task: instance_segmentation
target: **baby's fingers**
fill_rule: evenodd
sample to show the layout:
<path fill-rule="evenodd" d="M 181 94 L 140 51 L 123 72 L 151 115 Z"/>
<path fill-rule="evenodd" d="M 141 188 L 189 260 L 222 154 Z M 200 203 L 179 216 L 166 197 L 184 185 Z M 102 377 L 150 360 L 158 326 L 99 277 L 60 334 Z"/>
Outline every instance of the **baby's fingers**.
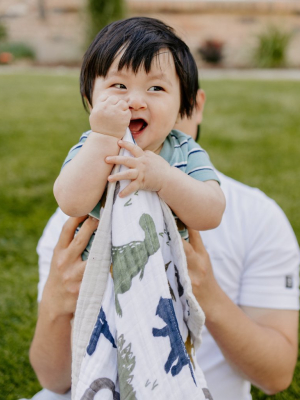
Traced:
<path fill-rule="evenodd" d="M 137 179 L 138 175 L 138 170 L 134 169 L 128 169 L 130 170 L 123 171 L 109 176 L 108 179 L 109 182 L 114 182 L 124 180 L 133 180 Z"/>
<path fill-rule="evenodd" d="M 123 165 L 129 168 L 135 168 L 136 164 L 136 162 L 135 158 L 131 157 L 124 156 L 120 156 L 116 155 L 118 156 L 109 156 L 105 158 L 106 163 L 110 164 Z"/>
<path fill-rule="evenodd" d="M 144 152 L 139 146 L 130 142 L 122 140 L 120 140 L 119 139 L 118 144 L 121 148 L 125 148 L 127 150 L 135 157 L 139 157 L 143 156 Z"/>
<path fill-rule="evenodd" d="M 119 197 L 124 198 L 135 192 L 140 188 L 137 180 L 136 180 L 134 181 L 133 181 L 129 184 L 119 193 Z"/>

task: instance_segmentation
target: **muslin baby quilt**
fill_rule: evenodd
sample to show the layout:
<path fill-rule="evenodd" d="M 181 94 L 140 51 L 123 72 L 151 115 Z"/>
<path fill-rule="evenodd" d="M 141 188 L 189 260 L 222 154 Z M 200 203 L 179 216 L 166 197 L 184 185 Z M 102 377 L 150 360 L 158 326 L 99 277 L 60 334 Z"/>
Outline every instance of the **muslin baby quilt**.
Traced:
<path fill-rule="evenodd" d="M 109 184 L 105 206 L 101 214 L 99 225 L 92 246 L 82 283 L 73 325 L 72 400 L 146 400 L 150 399 L 163 400 L 170 399 L 175 400 L 212 399 L 202 372 L 196 360 L 195 351 L 199 348 L 201 340 L 201 330 L 204 323 L 204 315 L 192 292 L 182 243 L 172 213 L 167 205 L 153 192 L 139 190 L 126 198 L 119 198 L 118 193 L 130 182 L 122 180 L 116 184 Z M 130 131 L 128 130 L 123 140 L 133 141 Z M 123 149 L 124 155 L 131 155 Z"/>

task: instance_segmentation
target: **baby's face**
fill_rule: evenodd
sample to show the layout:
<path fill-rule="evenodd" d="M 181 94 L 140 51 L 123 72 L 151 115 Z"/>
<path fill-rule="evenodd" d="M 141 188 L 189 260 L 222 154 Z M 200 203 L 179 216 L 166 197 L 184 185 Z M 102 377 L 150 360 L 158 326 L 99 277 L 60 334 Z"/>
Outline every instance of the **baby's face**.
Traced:
<path fill-rule="evenodd" d="M 143 150 L 149 150 L 159 153 L 161 149 L 163 142 L 174 126 L 179 117 L 180 101 L 180 83 L 176 72 L 172 54 L 167 50 L 161 50 L 153 60 L 150 71 L 147 75 L 143 67 L 139 69 L 136 74 L 130 69 L 124 68 L 119 71 L 117 69 L 121 54 L 116 59 L 111 66 L 106 77 L 98 77 L 95 81 L 92 100 L 93 104 L 100 95 L 103 98 L 114 95 L 124 100 L 128 103 L 131 114 L 131 119 L 129 127 L 136 142 Z"/>

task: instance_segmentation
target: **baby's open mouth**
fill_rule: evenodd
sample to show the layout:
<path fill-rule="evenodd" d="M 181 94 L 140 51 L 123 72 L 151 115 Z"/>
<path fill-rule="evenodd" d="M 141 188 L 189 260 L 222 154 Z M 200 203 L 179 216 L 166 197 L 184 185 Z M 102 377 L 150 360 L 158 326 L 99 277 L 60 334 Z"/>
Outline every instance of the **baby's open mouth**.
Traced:
<path fill-rule="evenodd" d="M 140 132 L 148 126 L 146 125 L 148 125 L 146 121 L 142 119 L 134 119 L 130 121 L 129 128 L 130 130 L 133 134 L 136 133 Z"/>

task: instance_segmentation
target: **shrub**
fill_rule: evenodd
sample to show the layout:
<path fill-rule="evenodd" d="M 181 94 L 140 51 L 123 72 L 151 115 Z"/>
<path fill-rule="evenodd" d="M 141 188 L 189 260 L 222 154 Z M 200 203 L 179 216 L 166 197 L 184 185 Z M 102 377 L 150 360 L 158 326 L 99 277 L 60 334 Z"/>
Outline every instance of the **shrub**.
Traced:
<path fill-rule="evenodd" d="M 6 39 L 7 37 L 7 32 L 6 27 L 2 24 L 0 22 L 0 41 L 2 41 Z"/>
<path fill-rule="evenodd" d="M 287 50 L 292 34 L 282 31 L 278 27 L 274 26 L 269 26 L 267 30 L 259 35 L 258 36 L 258 44 L 255 50 L 254 55 L 254 62 L 257 67 L 268 68 L 272 68 L 281 67 L 286 65 L 286 54 Z"/>
<path fill-rule="evenodd" d="M 35 53 L 33 49 L 29 46 L 23 43 L 18 43 L 2 42 L 4 43 L 0 43 L 0 53 L 11 53 L 14 59 L 20 59 L 24 58 L 31 59 L 35 59 Z"/>
<path fill-rule="evenodd" d="M 92 40 L 99 31 L 108 24 L 116 20 L 124 18 L 124 4 L 123 0 L 88 0 L 87 6 L 90 22 L 88 37 L 89 41 Z"/>
<path fill-rule="evenodd" d="M 217 64 L 221 62 L 223 58 L 223 46 L 224 46 L 223 42 L 221 42 L 217 40 L 206 40 L 203 44 L 198 50 L 203 60 L 209 63 Z"/>

